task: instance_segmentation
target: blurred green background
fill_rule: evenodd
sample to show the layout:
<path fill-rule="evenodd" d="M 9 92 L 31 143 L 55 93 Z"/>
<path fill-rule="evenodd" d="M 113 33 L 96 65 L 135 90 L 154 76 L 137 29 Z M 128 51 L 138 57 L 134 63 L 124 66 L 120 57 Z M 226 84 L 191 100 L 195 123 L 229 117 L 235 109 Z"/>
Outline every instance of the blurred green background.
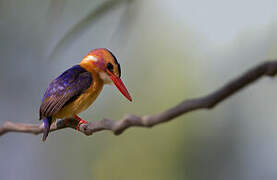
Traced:
<path fill-rule="evenodd" d="M 106 86 L 98 99 L 81 117 L 91 122 L 107 117 L 117 120 L 127 113 L 141 115 L 157 113 L 175 105 L 185 99 L 206 95 L 254 65 L 267 59 L 277 58 L 277 0 L 235 0 L 231 1 L 213 0 L 208 1 L 202 0 L 186 1 L 178 0 L 86 0 L 82 1 L 66 0 L 0 0 L 0 100 L 1 125 L 6 119 L 15 122 L 38 123 L 38 112 L 42 95 L 50 81 L 66 69 L 78 63 L 92 49 L 102 47 L 109 48 L 117 57 L 121 65 L 123 80 L 127 86 L 134 100 L 131 104 L 112 86 Z M 70 129 L 65 129 L 51 134 L 45 143 L 41 143 L 41 137 L 27 134 L 10 133 L 0 138 L 0 172 L 2 180 L 61 179 L 107 180 L 116 179 L 149 179 L 153 180 L 184 179 L 192 180 L 239 179 L 277 179 L 276 167 L 277 157 L 276 129 L 277 85 L 276 80 L 264 79 L 230 98 L 214 110 L 195 112 L 150 129 L 134 128 L 128 130 L 120 136 L 115 136 L 109 132 L 102 132 L 89 137 Z"/>

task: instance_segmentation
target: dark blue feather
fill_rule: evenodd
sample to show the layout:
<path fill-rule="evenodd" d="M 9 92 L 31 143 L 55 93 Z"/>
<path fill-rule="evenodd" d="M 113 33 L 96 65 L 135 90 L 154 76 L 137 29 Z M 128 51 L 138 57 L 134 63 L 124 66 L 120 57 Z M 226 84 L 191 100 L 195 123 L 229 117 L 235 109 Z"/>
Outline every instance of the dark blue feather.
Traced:
<path fill-rule="evenodd" d="M 44 127 L 43 136 L 42 140 L 45 141 L 49 133 L 50 129 L 51 121 L 52 121 L 52 117 L 48 117 L 43 119 L 44 123 Z"/>
<path fill-rule="evenodd" d="M 49 86 L 44 94 L 42 101 L 42 103 L 40 109 L 40 119 L 44 117 L 50 117 L 56 114 L 63 106 L 77 97 L 85 90 L 88 89 L 92 82 L 92 77 L 91 73 L 87 71 L 79 65 L 77 65 L 67 70 L 49 84 Z"/>

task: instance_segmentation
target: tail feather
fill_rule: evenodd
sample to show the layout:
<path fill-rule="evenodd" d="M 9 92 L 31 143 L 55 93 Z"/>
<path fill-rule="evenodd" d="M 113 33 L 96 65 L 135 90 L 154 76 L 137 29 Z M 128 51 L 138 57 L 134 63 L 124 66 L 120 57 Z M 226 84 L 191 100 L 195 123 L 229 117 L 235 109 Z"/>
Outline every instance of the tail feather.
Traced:
<path fill-rule="evenodd" d="M 49 133 L 52 119 L 52 117 L 47 117 L 43 119 L 44 123 L 44 128 L 42 141 L 45 141 Z"/>

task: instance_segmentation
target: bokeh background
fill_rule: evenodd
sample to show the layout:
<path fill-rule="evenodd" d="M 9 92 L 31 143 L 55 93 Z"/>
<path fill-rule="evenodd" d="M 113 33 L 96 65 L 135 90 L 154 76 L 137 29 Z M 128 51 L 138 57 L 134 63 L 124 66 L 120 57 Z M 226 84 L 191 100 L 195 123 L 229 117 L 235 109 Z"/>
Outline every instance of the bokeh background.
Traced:
<path fill-rule="evenodd" d="M 38 123 L 38 112 L 42 95 L 49 82 L 66 69 L 78 63 L 87 52 L 94 48 L 103 47 L 109 48 L 117 56 L 122 68 L 123 79 L 135 101 L 129 104 L 113 86 L 106 86 L 94 105 L 81 115 L 85 120 L 95 121 L 107 117 L 117 120 L 127 113 L 141 115 L 157 113 L 175 105 L 185 99 L 206 95 L 249 68 L 265 60 L 277 58 L 277 0 L 271 0 L 161 0 L 85 0 L 81 1 L 69 0 L 0 0 L 0 123 L 9 120 L 15 122 Z M 27 134 L 10 133 L 0 137 L 0 179 L 6 180 L 59 179 L 108 180 L 115 179 L 188 180 L 217 179 L 228 180 L 235 179 L 242 180 L 277 179 L 277 173 L 277 110 L 277 80 L 264 78 L 226 101 L 211 111 L 199 111 L 185 115 L 173 121 L 150 129 L 134 128 L 128 130 L 120 136 L 115 136 L 108 132 L 102 132 L 89 137 L 68 128 L 51 134 L 45 143 L 41 143 L 41 137 Z"/>

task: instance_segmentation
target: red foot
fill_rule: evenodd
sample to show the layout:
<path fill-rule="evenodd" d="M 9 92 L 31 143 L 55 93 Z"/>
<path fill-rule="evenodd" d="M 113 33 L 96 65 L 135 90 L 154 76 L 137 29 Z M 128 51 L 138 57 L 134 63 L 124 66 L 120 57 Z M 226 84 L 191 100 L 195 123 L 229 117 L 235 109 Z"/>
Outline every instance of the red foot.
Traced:
<path fill-rule="evenodd" d="M 81 124 L 87 124 L 88 122 L 80 118 L 79 116 L 75 115 L 74 117 L 78 122 L 77 126 L 76 127 L 76 128 L 79 132 L 79 128 Z"/>
<path fill-rule="evenodd" d="M 67 117 L 65 120 L 64 118 L 65 125 L 68 125 L 69 123 Z"/>

